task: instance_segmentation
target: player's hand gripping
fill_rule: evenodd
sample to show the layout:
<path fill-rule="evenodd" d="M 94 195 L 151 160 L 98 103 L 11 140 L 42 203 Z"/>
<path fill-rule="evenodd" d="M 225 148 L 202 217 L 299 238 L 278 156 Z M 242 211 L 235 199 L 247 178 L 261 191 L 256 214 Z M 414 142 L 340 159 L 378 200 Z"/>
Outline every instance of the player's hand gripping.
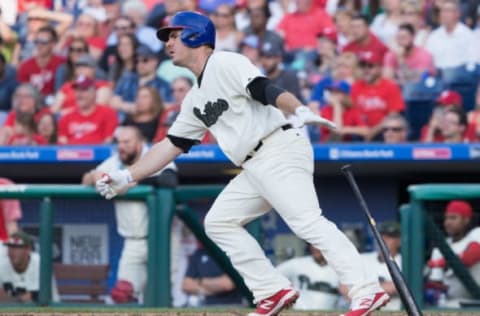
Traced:
<path fill-rule="evenodd" d="M 336 125 L 335 123 L 320 116 L 312 112 L 308 107 L 304 106 L 300 106 L 296 108 L 295 113 L 296 115 L 299 119 L 299 125 L 295 127 L 303 127 L 304 125 L 313 124 L 319 124 L 324 126 L 330 129 L 336 129 Z"/>
<path fill-rule="evenodd" d="M 109 200 L 121 193 L 124 192 L 130 182 L 132 182 L 132 178 L 130 172 L 126 170 L 119 170 L 112 172 L 108 174 L 103 174 L 101 178 L 96 181 L 96 190 L 104 197 Z"/>

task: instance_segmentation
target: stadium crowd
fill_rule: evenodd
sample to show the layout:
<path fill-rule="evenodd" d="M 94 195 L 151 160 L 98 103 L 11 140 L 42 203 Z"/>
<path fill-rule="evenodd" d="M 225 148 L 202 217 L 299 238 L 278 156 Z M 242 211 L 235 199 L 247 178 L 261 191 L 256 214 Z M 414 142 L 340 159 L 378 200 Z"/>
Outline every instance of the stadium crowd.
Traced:
<path fill-rule="evenodd" d="M 246 56 L 277 84 L 293 93 L 314 111 L 335 122 L 338 128 L 332 131 L 316 127 L 304 128 L 312 143 L 341 142 L 441 142 L 452 143 L 477 142 L 480 138 L 480 1 L 433 0 L 215 0 L 13 0 L 0 2 L 0 145 L 23 145 L 110 144 L 122 137 L 117 126 L 136 126 L 143 135 L 133 134 L 139 143 L 135 159 L 143 153 L 144 141 L 151 143 L 163 139 L 178 113 L 183 99 L 197 79 L 187 70 L 173 65 L 162 44 L 156 37 L 156 30 L 167 23 L 171 16 L 180 10 L 197 10 L 209 15 L 216 25 L 216 50 L 238 51 Z M 199 246 L 189 266 L 181 290 L 197 297 L 192 306 L 217 302 L 217 293 L 208 279 L 219 279 L 219 288 L 232 295 L 232 301 L 238 304 L 231 279 L 210 262 Z M 452 227 L 449 243 L 474 240 L 472 251 L 465 242 L 455 249 L 468 267 L 478 269 L 478 242 L 466 229 L 472 216 L 471 208 L 458 202 L 445 211 L 447 229 L 453 217 L 464 218 L 457 233 Z M 28 255 L 32 242 L 18 231 L 16 221 L 21 215 L 17 201 L 13 204 L 5 214 L 5 229 L 0 236 L 12 253 L 23 249 Z M 302 281 L 307 290 L 322 288 L 333 309 L 342 290 L 333 276 L 330 284 L 307 278 Z M 439 282 L 448 265 L 436 251 L 427 265 L 434 273 L 431 281 Z M 370 253 L 369 258 L 377 265 L 386 290 L 395 291 L 378 253 Z M 392 252 L 398 253 L 400 233 L 397 224 L 383 226 L 382 235 L 392 238 Z M 302 259 L 315 267 L 319 264 L 331 275 L 321 253 L 312 253 L 312 257 Z M 433 295 L 435 304 L 446 288 L 437 284 Z M 141 285 L 130 285 L 129 293 L 140 292 Z M 215 143 L 213 137 L 207 133 L 203 143 Z M 39 290 L 34 288 L 26 298 L 34 298 Z M 285 271 L 297 275 L 290 266 L 284 265 Z M 115 163 L 130 165 L 119 157 Z M 92 184 L 94 179 L 84 179 L 83 184 Z M 464 297 L 464 290 L 460 288 L 457 296 Z M 25 297 L 22 285 L 21 298 Z"/>
<path fill-rule="evenodd" d="M 393 143 L 412 141 L 429 142 L 475 142 L 480 138 L 479 95 L 478 91 L 480 52 L 479 1 L 435 0 L 412 1 L 388 0 L 351 1 L 333 0 L 217 0 L 213 1 L 197 0 L 84 0 L 18 0 L 1 2 L 0 8 L 0 145 L 97 144 L 111 143 L 117 125 L 137 125 L 150 143 L 164 138 L 168 128 L 178 112 L 181 100 L 197 79 L 187 70 L 174 66 L 156 36 L 156 29 L 166 24 L 172 15 L 181 10 L 197 10 L 210 15 L 217 29 L 216 50 L 238 51 L 247 56 L 275 83 L 291 91 L 313 110 L 334 121 L 339 128 L 333 132 L 316 127 L 309 127 L 307 131 L 313 143 L 363 141 L 382 141 Z M 215 143 L 214 138 L 207 134 L 203 143 Z"/>

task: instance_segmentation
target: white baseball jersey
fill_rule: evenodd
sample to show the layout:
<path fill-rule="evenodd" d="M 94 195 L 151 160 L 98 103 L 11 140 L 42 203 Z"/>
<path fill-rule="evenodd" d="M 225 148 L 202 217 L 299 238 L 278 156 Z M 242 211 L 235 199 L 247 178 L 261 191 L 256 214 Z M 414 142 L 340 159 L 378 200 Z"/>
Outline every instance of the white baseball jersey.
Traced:
<path fill-rule="evenodd" d="M 12 266 L 8 256 L 2 257 L 0 259 L 0 283 L 3 288 L 9 288 L 12 292 L 14 296 L 22 292 L 38 292 L 40 288 L 40 259 L 39 254 L 35 252 L 31 252 L 30 259 L 27 269 L 22 273 L 17 273 Z M 54 280 L 52 277 L 52 299 L 55 303 L 59 301 L 58 291 Z"/>
<path fill-rule="evenodd" d="M 392 278 L 388 270 L 388 268 L 385 262 L 379 260 L 379 252 L 369 252 L 367 253 L 362 253 L 361 255 L 367 266 L 373 271 L 377 271 L 378 277 L 381 281 L 392 281 Z M 399 310 L 401 307 L 401 299 L 397 296 L 393 296 L 395 297 L 391 297 L 390 302 L 382 309 L 387 310 Z M 402 267 L 401 262 L 401 256 L 402 255 L 398 254 L 393 258 L 400 269 Z"/>
<path fill-rule="evenodd" d="M 115 201 L 115 212 L 117 224 L 117 229 L 120 235 L 125 238 L 143 238 L 147 236 L 148 224 L 148 212 L 147 207 L 144 202 L 134 201 Z M 124 169 L 125 167 L 119 158 L 118 154 L 115 154 L 100 164 L 96 169 L 101 171 L 107 173 L 120 169 Z M 176 170 L 175 162 L 171 162 L 163 169 L 154 175 L 157 175 L 166 169 Z M 145 145 L 142 152 L 142 157 L 148 150 L 148 146 Z"/>
<path fill-rule="evenodd" d="M 201 81 L 193 86 L 183 101 L 179 115 L 167 134 L 179 137 L 197 140 L 201 140 L 208 129 L 217 141 L 219 146 L 225 154 L 235 165 L 240 166 L 248 155 L 257 145 L 259 141 L 269 135 L 279 127 L 288 123 L 282 112 L 273 106 L 265 106 L 251 98 L 247 87 L 250 82 L 257 77 L 264 77 L 260 71 L 243 55 L 230 52 L 215 52 L 209 58 L 204 69 Z"/>
<path fill-rule="evenodd" d="M 288 260 L 277 266 L 278 270 L 292 282 L 292 286 L 300 291 L 300 296 L 294 306 L 295 310 L 330 310 L 335 309 L 339 296 L 338 287 L 339 289 L 339 280 L 337 275 L 333 269 L 327 265 L 321 265 L 316 262 L 312 256 L 306 256 Z"/>
<path fill-rule="evenodd" d="M 464 287 L 459 279 L 455 275 L 452 269 L 447 269 L 442 280 L 448 287 L 447 296 L 448 300 L 458 301 L 458 299 L 468 299 L 472 297 Z M 453 242 L 451 238 L 447 238 L 447 242 L 450 246 L 455 254 L 460 254 L 465 251 L 469 244 L 473 242 L 480 243 L 480 227 L 478 227 L 473 229 L 461 240 Z M 480 262 L 468 268 L 470 273 L 476 282 L 480 285 Z M 444 257 L 443 256 L 438 248 L 435 248 L 432 253 L 431 260 L 436 260 Z M 442 270 L 442 268 L 431 269 L 433 274 L 435 270 Z"/>

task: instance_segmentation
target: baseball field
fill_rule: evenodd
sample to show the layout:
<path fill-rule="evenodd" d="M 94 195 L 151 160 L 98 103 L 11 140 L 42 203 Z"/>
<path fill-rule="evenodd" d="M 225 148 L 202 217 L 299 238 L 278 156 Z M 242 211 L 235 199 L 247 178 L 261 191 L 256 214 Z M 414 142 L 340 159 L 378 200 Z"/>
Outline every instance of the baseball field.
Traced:
<path fill-rule="evenodd" d="M 140 308 L 126 308 L 76 307 L 75 308 L 69 307 L 42 308 L 36 307 L 21 308 L 19 307 L 6 307 L 2 308 L 0 304 L 0 316 L 35 316 L 39 315 L 66 316 L 92 316 L 96 315 L 107 316 L 245 316 L 253 310 L 247 309 L 236 309 L 232 310 L 222 309 L 163 309 Z M 470 310 L 440 311 L 430 310 L 424 312 L 423 316 L 449 316 L 458 315 L 467 316 L 480 315 L 480 310 Z M 281 314 L 284 316 L 338 316 L 342 314 L 342 311 L 334 312 L 311 311 L 307 312 L 286 311 Z M 409 316 L 404 312 L 385 312 L 374 312 L 370 316 Z"/>

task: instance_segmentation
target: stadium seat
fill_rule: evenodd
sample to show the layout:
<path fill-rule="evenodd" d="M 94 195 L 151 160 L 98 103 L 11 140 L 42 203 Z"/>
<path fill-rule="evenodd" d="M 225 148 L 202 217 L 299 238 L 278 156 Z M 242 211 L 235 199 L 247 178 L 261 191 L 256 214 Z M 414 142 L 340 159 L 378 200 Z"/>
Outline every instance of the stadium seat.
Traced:
<path fill-rule="evenodd" d="M 427 123 L 431 115 L 434 105 L 436 99 L 444 88 L 444 83 L 436 78 L 430 77 L 418 82 L 406 84 L 402 86 L 402 93 L 406 106 L 405 116 L 409 124 L 409 140 L 416 141 L 419 139 L 422 126 Z"/>
<path fill-rule="evenodd" d="M 105 303 L 104 297 L 108 295 L 107 290 L 107 280 L 109 272 L 109 265 L 86 265 L 70 264 L 54 263 L 53 270 L 57 283 L 59 295 L 62 302 L 85 303 Z"/>

